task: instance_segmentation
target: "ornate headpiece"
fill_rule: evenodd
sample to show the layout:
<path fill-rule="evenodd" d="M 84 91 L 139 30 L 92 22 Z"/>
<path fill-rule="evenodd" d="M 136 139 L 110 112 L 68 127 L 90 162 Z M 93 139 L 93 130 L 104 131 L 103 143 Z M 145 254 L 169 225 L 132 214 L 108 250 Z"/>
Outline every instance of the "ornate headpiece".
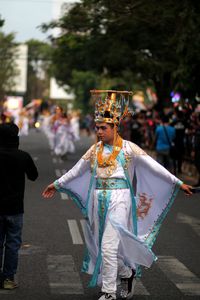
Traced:
<path fill-rule="evenodd" d="M 103 122 L 108 123 L 119 124 L 123 118 L 125 118 L 130 112 L 128 108 L 129 104 L 129 98 L 132 97 L 133 93 L 128 91 L 105 90 L 90 90 L 92 97 L 95 102 L 95 122 Z"/>

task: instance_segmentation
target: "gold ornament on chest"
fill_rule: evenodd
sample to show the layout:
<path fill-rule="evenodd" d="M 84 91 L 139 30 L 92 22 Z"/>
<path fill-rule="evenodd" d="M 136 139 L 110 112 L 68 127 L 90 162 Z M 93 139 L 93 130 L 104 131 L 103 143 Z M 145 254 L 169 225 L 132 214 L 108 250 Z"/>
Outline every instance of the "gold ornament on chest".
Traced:
<path fill-rule="evenodd" d="M 117 136 L 115 144 L 114 144 L 112 152 L 109 154 L 103 154 L 103 152 L 104 146 L 102 142 L 97 152 L 97 162 L 99 170 L 101 168 L 106 169 L 102 172 L 107 174 L 107 176 L 111 176 L 116 168 L 117 166 L 117 164 L 116 159 L 122 147 L 123 141 L 121 137 L 119 136 Z"/>

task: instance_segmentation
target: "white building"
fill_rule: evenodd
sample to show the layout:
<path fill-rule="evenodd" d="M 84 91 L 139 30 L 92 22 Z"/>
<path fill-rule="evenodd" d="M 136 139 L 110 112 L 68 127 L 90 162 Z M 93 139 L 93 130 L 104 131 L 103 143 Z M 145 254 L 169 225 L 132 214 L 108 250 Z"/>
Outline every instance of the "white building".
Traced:
<path fill-rule="evenodd" d="M 66 92 L 69 86 L 61 87 L 59 86 L 55 78 L 51 78 L 50 83 L 50 99 L 55 100 L 65 100 L 67 101 L 67 105 L 69 110 L 73 107 L 72 103 L 75 97 L 74 93 Z M 58 20 L 63 14 L 66 10 L 71 8 L 74 3 L 79 1 L 72 0 L 68 0 L 67 2 L 64 0 L 57 0 L 52 3 L 52 8 L 53 20 Z M 60 36 L 61 32 L 60 28 L 53 28 L 52 33 L 55 38 Z"/>
<path fill-rule="evenodd" d="M 16 66 L 18 74 L 16 75 L 14 80 L 15 84 L 14 91 L 15 92 L 21 95 L 23 95 L 26 93 L 27 89 L 27 72 L 28 54 L 28 46 L 25 44 L 21 44 L 17 46 L 17 50 Z"/>
<path fill-rule="evenodd" d="M 74 94 L 69 92 L 69 93 L 65 91 L 69 88 L 67 85 L 64 87 L 60 87 L 57 82 L 55 78 L 51 78 L 50 83 L 50 99 L 61 100 L 74 100 Z"/>

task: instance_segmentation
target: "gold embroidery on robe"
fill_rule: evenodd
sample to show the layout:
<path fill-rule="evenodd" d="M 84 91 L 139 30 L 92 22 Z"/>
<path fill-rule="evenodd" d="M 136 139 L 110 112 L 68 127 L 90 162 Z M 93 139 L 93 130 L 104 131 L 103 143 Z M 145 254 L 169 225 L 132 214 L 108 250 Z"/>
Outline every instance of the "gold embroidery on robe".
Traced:
<path fill-rule="evenodd" d="M 140 147 L 135 144 L 131 142 L 129 144 L 134 155 L 147 155 L 145 151 L 140 148 Z"/>
<path fill-rule="evenodd" d="M 95 145 L 92 145 L 89 149 L 82 157 L 82 159 L 87 160 L 91 160 L 92 159 L 94 155 Z"/>
<path fill-rule="evenodd" d="M 106 167 L 97 167 L 96 171 L 97 177 L 103 177 L 107 178 L 111 176 L 116 169 L 117 167 L 117 160 L 116 162 L 115 160 L 114 165 Z"/>

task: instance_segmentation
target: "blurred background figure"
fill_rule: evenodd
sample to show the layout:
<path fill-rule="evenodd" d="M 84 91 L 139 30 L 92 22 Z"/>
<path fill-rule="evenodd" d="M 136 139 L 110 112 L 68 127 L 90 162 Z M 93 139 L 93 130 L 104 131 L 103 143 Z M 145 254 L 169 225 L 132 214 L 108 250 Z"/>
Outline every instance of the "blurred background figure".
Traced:
<path fill-rule="evenodd" d="M 168 116 L 163 115 L 161 120 L 161 124 L 159 124 L 156 128 L 155 135 L 156 145 L 157 159 L 159 163 L 169 170 L 170 168 L 172 171 L 172 160 L 170 156 L 170 148 L 171 144 L 175 139 L 175 128 L 169 125 L 169 120 Z"/>
<path fill-rule="evenodd" d="M 16 125 L 19 127 L 19 135 L 22 136 L 27 136 L 29 133 L 29 121 L 28 114 L 25 108 L 23 109 L 22 109 L 18 116 L 15 120 Z"/>
<path fill-rule="evenodd" d="M 175 137 L 174 141 L 178 154 L 176 158 L 174 160 L 174 168 L 175 174 L 180 173 L 178 174 L 182 173 L 182 168 L 183 160 L 185 152 L 185 139 L 186 123 L 185 121 L 183 112 L 177 109 L 174 112 L 174 118 L 171 124 L 175 129 Z"/>
<path fill-rule="evenodd" d="M 131 124 L 131 141 L 135 143 L 139 146 L 141 146 L 142 142 L 142 126 L 138 119 L 138 115 L 136 114 L 135 113 L 132 117 Z"/>
<path fill-rule="evenodd" d="M 193 142 L 193 146 L 192 157 L 194 158 L 194 162 L 197 170 L 198 172 L 198 176 L 196 186 L 200 186 L 200 115 L 199 113 L 196 125 L 196 128 L 194 133 Z"/>
<path fill-rule="evenodd" d="M 70 116 L 70 121 L 71 129 L 73 133 L 74 139 L 74 141 L 76 141 L 80 140 L 80 112 L 78 111 L 72 111 L 71 115 Z"/>
<path fill-rule="evenodd" d="M 70 121 L 66 113 L 63 113 L 61 120 L 60 118 L 60 123 L 57 129 L 55 136 L 55 142 L 54 153 L 64 159 L 68 158 L 67 157 L 67 153 L 74 153 L 75 151 L 74 141 L 75 139 L 73 129 L 71 125 Z"/>

